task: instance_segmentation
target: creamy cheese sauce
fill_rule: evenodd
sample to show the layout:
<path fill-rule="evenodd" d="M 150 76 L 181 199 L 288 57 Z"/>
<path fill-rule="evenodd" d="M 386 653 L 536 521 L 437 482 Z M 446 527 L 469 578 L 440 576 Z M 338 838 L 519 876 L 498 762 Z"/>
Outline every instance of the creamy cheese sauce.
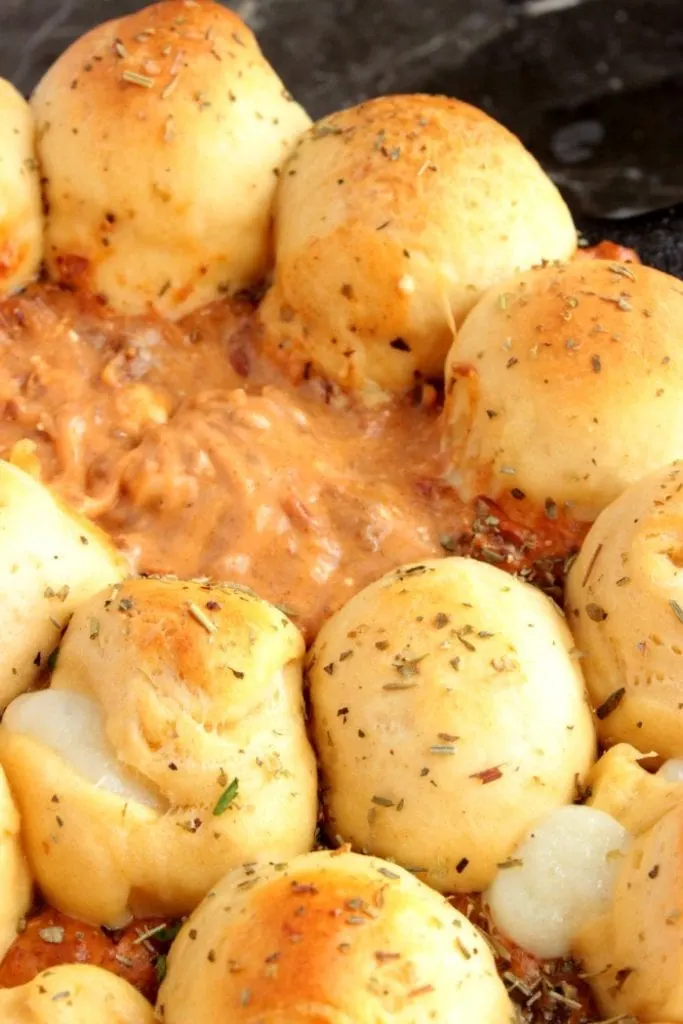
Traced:
<path fill-rule="evenodd" d="M 400 564 L 466 549 L 477 519 L 483 532 L 496 535 L 491 560 L 514 569 L 552 551 L 562 556 L 579 538 L 575 531 L 564 536 L 556 523 L 537 524 L 530 540 L 529 523 L 512 537 L 500 537 L 501 509 L 465 507 L 440 480 L 440 399 L 434 386 L 420 385 L 413 396 L 380 408 L 368 408 L 316 380 L 291 381 L 260 352 L 253 305 L 246 302 L 216 302 L 175 325 L 152 315 L 134 318 L 114 316 L 94 298 L 42 284 L 0 305 L 0 455 L 39 470 L 42 481 L 111 534 L 137 571 L 239 581 L 286 609 L 310 637 L 325 618 L 362 587 Z"/>

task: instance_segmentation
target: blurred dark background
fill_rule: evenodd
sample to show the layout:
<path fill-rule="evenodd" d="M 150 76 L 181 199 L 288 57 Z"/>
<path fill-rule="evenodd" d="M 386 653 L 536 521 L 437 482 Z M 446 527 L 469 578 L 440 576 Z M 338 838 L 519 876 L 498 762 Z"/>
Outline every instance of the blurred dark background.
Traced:
<path fill-rule="evenodd" d="M 603 236 L 637 246 L 646 260 L 683 277 L 683 205 L 683 156 L 683 0 L 235 0 L 229 3 L 255 29 L 264 50 L 290 89 L 315 117 L 380 93 L 408 91 L 440 92 L 466 99 L 486 109 L 519 135 L 563 189 L 580 227 L 591 241 Z M 75 37 L 102 20 L 143 7 L 141 0 L 0 0 L 0 72 L 27 94 L 47 67 Z"/>

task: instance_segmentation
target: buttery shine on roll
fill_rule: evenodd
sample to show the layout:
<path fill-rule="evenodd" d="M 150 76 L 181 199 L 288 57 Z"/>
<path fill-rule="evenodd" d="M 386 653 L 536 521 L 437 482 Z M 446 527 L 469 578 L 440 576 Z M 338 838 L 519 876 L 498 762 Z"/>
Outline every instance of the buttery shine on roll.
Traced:
<path fill-rule="evenodd" d="M 155 1024 L 156 1019 L 153 1008 L 130 984 L 108 971 L 101 968 L 83 964 L 63 964 L 42 972 L 31 981 L 21 986 L 0 990 L 0 1017 L 4 1024 Z"/>
<path fill-rule="evenodd" d="M 357 850 L 392 859 L 418 872 L 421 879 L 443 892 L 484 890 L 525 833 L 542 815 L 573 800 L 577 782 L 584 781 L 595 757 L 595 735 L 578 660 L 572 657 L 573 642 L 561 611 L 541 592 L 493 566 L 475 560 L 455 557 L 402 567 L 365 588 L 324 624 L 311 650 L 308 670 L 313 737 L 319 757 L 327 833 L 334 842 L 350 841 Z"/>
<path fill-rule="evenodd" d="M 468 316 L 448 354 L 444 451 L 450 462 L 449 479 L 466 501 L 482 494 L 504 504 L 526 523 L 547 509 L 589 522 L 639 478 L 680 456 L 683 425 L 683 362 L 678 351 L 683 319 L 683 292 L 677 279 L 650 267 L 599 260 L 577 261 L 564 265 L 551 264 L 505 280 L 487 292 Z"/>
<path fill-rule="evenodd" d="M 289 361 L 311 369 L 344 386 L 371 392 L 403 392 L 425 377 L 443 377 L 444 361 L 458 325 L 485 289 L 545 259 L 568 259 L 576 249 L 576 234 L 569 211 L 553 183 L 515 136 L 479 109 L 443 96 L 400 95 L 380 97 L 324 118 L 304 134 L 281 174 L 275 208 L 276 261 L 274 282 L 261 310 L 267 346 Z"/>
<path fill-rule="evenodd" d="M 593 767 L 588 780 L 588 797 L 586 803 L 611 815 L 634 835 L 638 835 L 647 830 L 669 811 L 683 801 L 683 775 L 680 761 L 666 761 L 657 772 L 648 771 L 644 765 L 653 762 L 652 753 L 640 751 L 626 743 L 620 743 L 605 751 Z"/>
<path fill-rule="evenodd" d="M 614 892 L 608 908 L 589 922 L 575 939 L 573 952 L 583 961 L 585 972 L 604 1017 L 610 1019 L 629 1015 L 644 1023 L 667 1020 L 677 1024 L 683 1023 L 683 917 L 681 903 L 683 888 L 683 803 L 680 803 L 634 840 L 620 861 Z"/>
<path fill-rule="evenodd" d="M 34 117 L 28 103 L 8 81 L 0 78 L 0 299 L 28 283 L 38 273 L 43 253 L 43 219 L 39 167 L 36 158 Z"/>
<path fill-rule="evenodd" d="M 133 314 L 153 308 L 175 319 L 207 302 L 256 283 L 267 271 L 272 259 L 270 231 L 271 207 L 279 168 L 299 133 L 311 123 L 260 52 L 256 39 L 237 14 L 218 3 L 190 0 L 164 0 L 137 12 L 99 25 L 69 47 L 43 77 L 32 98 L 47 205 L 46 263 L 53 278 L 85 286 L 104 296 L 115 310 Z"/>
<path fill-rule="evenodd" d="M 18 934 L 20 922 L 30 908 L 33 896 L 33 888 L 32 881 L 22 845 L 20 816 L 8 784 L 5 773 L 0 767 L 0 961 L 4 956 Z"/>
<path fill-rule="evenodd" d="M 62 633 L 75 609 L 84 601 L 107 585 L 117 583 L 127 574 L 127 563 L 104 533 L 85 518 L 75 513 L 30 475 L 6 461 L 0 461 L 0 584 L 3 612 L 3 657 L 0 666 L 0 711 L 14 698 L 36 682 L 60 643 Z"/>
<path fill-rule="evenodd" d="M 64 638 L 50 688 L 18 697 L 9 707 L 0 726 L 0 755 L 20 808 L 27 855 L 41 889 L 51 905 L 76 918 L 116 928 L 134 916 L 179 916 L 189 913 L 228 869 L 262 857 L 281 860 L 312 848 L 317 815 L 316 763 L 306 735 L 301 687 L 302 635 L 280 611 L 241 587 L 149 578 L 106 589 L 78 608 Z"/>
<path fill-rule="evenodd" d="M 439 895 L 393 863 L 342 851 L 306 853 L 288 862 L 246 866 L 227 875 L 186 922 L 170 950 L 167 975 L 160 991 L 156 1010 L 165 1024 L 203 1024 L 220 1021 L 242 1024 L 414 1024 L 431 1021 L 437 1024 L 511 1024 L 513 1009 L 486 941 L 470 922 Z"/>
<path fill-rule="evenodd" d="M 683 462 L 660 468 L 637 482 L 604 510 L 591 529 L 568 576 L 565 598 L 568 620 L 582 655 L 582 664 L 602 744 L 628 743 L 663 760 L 683 757 L 683 729 L 680 721 L 683 697 Z M 669 424 L 674 445 L 678 443 L 675 420 Z"/>

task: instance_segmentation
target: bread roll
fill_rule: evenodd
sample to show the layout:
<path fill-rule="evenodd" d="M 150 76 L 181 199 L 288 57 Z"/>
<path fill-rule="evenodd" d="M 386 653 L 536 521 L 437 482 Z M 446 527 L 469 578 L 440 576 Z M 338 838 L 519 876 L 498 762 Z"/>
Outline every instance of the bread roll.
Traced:
<path fill-rule="evenodd" d="M 16 937 L 19 923 L 29 909 L 32 901 L 32 883 L 27 863 L 22 849 L 19 814 L 11 793 L 4 771 L 0 767 L 0 961 Z"/>
<path fill-rule="evenodd" d="M 583 961 L 589 981 L 605 1018 L 632 1015 L 643 1024 L 660 1020 L 669 1020 L 676 1024 L 683 1023 L 683 909 L 681 902 L 683 891 L 683 804 L 679 804 L 634 841 L 621 862 L 612 903 L 606 913 L 590 922 L 575 941 L 575 952 Z"/>
<path fill-rule="evenodd" d="M 544 594 L 489 564 L 455 557 L 402 568 L 390 573 L 355 596 L 323 626 L 312 649 L 309 673 L 313 736 L 319 754 L 328 835 L 353 843 L 358 850 L 393 859 L 419 871 L 420 878 L 444 892 L 484 890 L 527 830 L 541 815 L 573 799 L 577 780 L 584 780 L 594 758 L 595 738 L 578 663 L 571 658 L 572 641 L 561 612 Z"/>
<path fill-rule="evenodd" d="M 653 751 L 663 759 L 683 756 L 683 730 L 680 723 L 683 704 L 683 583 L 681 538 L 683 534 L 683 463 L 662 468 L 636 483 L 602 513 L 588 535 L 567 579 L 566 604 L 568 620 L 580 650 L 589 693 L 597 714 L 597 728 L 603 744 L 629 743 L 646 752 Z M 672 421 L 670 428 L 674 442 L 676 427 Z"/>
<path fill-rule="evenodd" d="M 67 49 L 42 79 L 33 97 L 48 206 L 46 260 L 53 277 L 83 284 L 104 295 L 116 311 L 143 312 L 151 306 L 174 318 L 222 295 L 251 285 L 265 274 L 271 260 L 270 238 L 271 207 L 278 169 L 296 137 L 310 122 L 263 56 L 252 33 L 235 13 L 216 3 L 187 0 L 167 0 L 98 26 Z"/>
<path fill-rule="evenodd" d="M 42 890 L 52 905 L 76 918 L 115 927 L 134 916 L 178 916 L 189 912 L 228 868 L 263 857 L 278 860 L 311 849 L 317 814 L 316 768 L 305 730 L 301 691 L 302 635 L 280 611 L 241 587 L 164 579 L 138 579 L 102 592 L 78 608 L 66 633 L 50 689 L 18 698 L 8 709 L 0 729 L 0 755 L 21 808 L 28 856 Z"/>
<path fill-rule="evenodd" d="M 29 983 L 16 988 L 0 990 L 0 1014 L 3 1024 L 155 1024 L 156 1020 L 152 1006 L 127 982 L 113 974 L 100 968 L 82 964 L 68 964 L 46 970 Z"/>
<path fill-rule="evenodd" d="M 0 78 L 0 299 L 29 282 L 38 273 L 43 251 L 43 222 L 38 165 L 35 153 L 35 128 L 33 115 L 26 101 L 10 83 Z"/>
<path fill-rule="evenodd" d="M 32 477 L 5 461 L 0 461 L 0 588 L 3 593 L 3 658 L 0 667 L 0 711 L 17 695 L 34 683 L 60 642 L 61 635 L 75 607 L 106 585 L 122 580 L 128 565 L 101 530 L 69 509 Z"/>
<path fill-rule="evenodd" d="M 467 501 L 480 493 L 513 506 L 528 523 L 536 512 L 567 512 L 577 519 L 590 521 L 633 482 L 681 454 L 679 434 L 683 427 L 683 361 L 677 355 L 683 320 L 683 292 L 677 280 L 653 268 L 597 260 L 545 266 L 504 282 L 488 292 L 468 317 L 448 356 L 445 446 L 451 462 L 450 478 Z"/>
<path fill-rule="evenodd" d="M 638 835 L 650 828 L 666 813 L 683 800 L 683 780 L 668 779 L 666 772 L 654 774 L 646 770 L 641 763 L 648 757 L 628 744 L 617 744 L 602 755 L 593 767 L 588 780 L 589 796 L 586 803 L 611 815 L 633 834 Z M 673 762 L 666 762 L 664 768 Z"/>
<path fill-rule="evenodd" d="M 442 377 L 444 360 L 453 339 L 455 327 L 485 289 L 544 259 L 568 259 L 577 245 L 571 216 L 554 185 L 516 137 L 481 111 L 462 102 L 438 96 L 406 95 L 381 97 L 324 118 L 304 135 L 282 174 L 276 202 L 276 268 L 274 284 L 261 309 L 268 343 L 345 386 L 398 391 L 409 389 L 418 377 Z"/>
<path fill-rule="evenodd" d="M 320 851 L 284 863 L 241 868 L 226 876 L 185 924 L 170 952 L 167 976 L 159 995 L 157 1010 L 165 1024 L 181 1024 L 229 1021 L 233 1024 L 409 1024 L 432 1021 L 436 1024 L 511 1024 L 513 1010 L 486 943 L 471 923 L 447 902 L 396 865 L 346 852 Z"/>

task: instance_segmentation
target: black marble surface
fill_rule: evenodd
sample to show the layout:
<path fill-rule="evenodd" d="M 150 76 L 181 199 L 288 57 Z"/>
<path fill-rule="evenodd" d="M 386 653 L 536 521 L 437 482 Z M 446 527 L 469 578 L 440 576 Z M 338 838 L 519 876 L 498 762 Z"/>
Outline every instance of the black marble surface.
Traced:
<path fill-rule="evenodd" d="M 683 208 L 662 212 L 665 206 L 683 201 L 683 0 L 233 0 L 231 4 L 257 32 L 264 50 L 290 88 L 314 117 L 380 93 L 407 91 L 445 92 L 483 106 L 521 136 L 564 190 L 580 226 L 590 239 L 608 235 L 627 244 L 637 244 L 646 260 L 683 277 Z M 0 73 L 28 93 L 45 69 L 75 37 L 100 21 L 144 6 L 140 0 L 0 0 Z"/>

